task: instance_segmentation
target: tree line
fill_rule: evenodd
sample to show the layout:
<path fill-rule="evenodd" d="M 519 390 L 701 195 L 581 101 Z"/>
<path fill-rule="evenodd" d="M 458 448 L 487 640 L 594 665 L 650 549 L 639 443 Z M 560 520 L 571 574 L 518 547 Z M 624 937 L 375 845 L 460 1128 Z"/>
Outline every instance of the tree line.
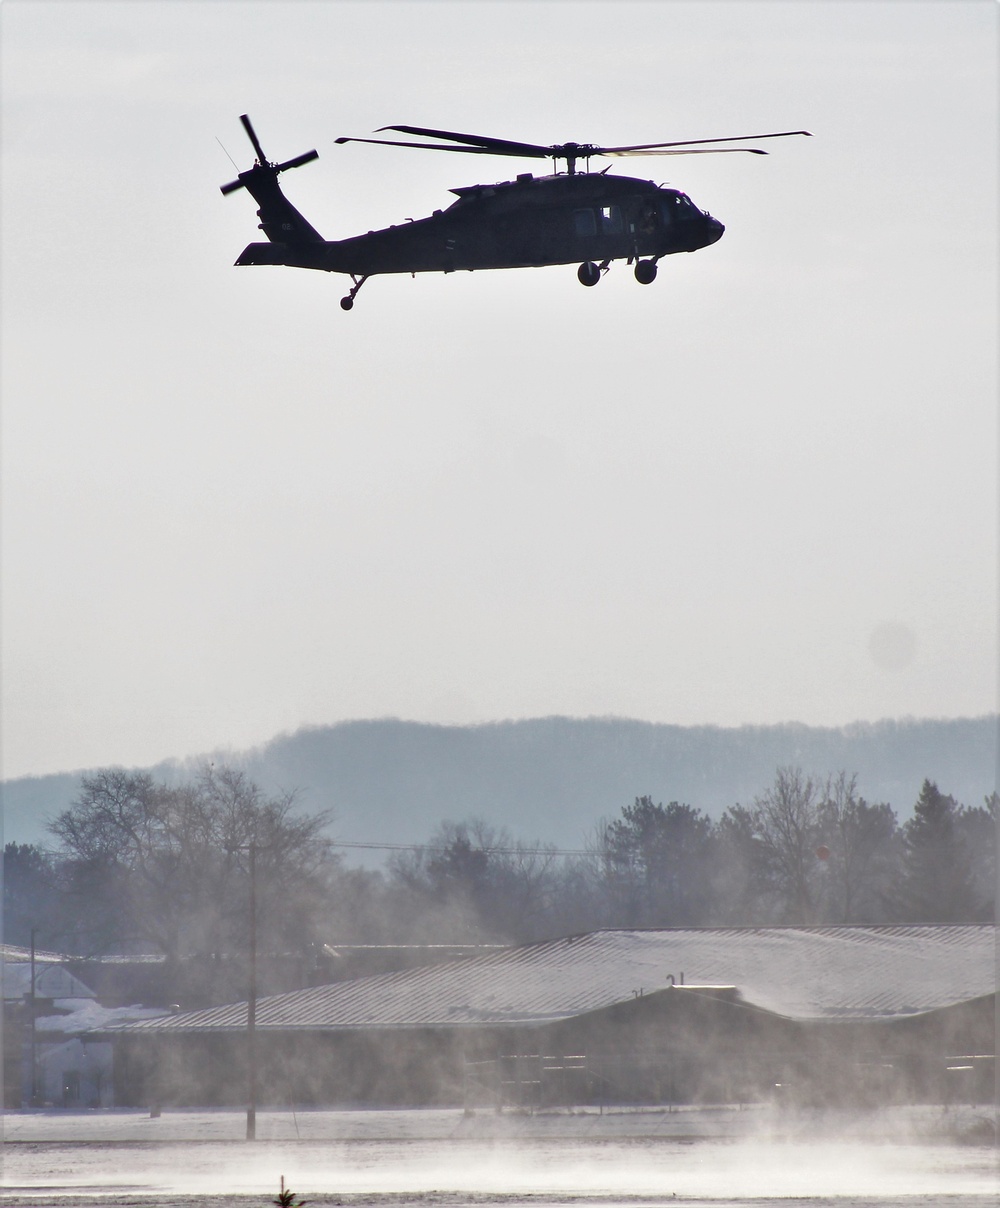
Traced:
<path fill-rule="evenodd" d="M 927 779 L 905 824 L 889 804 L 868 802 L 858 793 L 856 777 L 843 771 L 822 780 L 795 767 L 778 768 L 772 783 L 747 805 L 734 804 L 715 821 L 692 805 L 640 796 L 603 821 L 574 854 L 514 836 L 477 819 L 442 824 L 425 845 L 393 852 L 382 871 L 351 867 L 328 835 L 331 816 L 298 811 L 293 793 L 271 797 L 239 769 L 207 766 L 187 784 L 169 787 L 144 774 L 109 768 L 84 777 L 74 803 L 49 823 L 53 846 L 7 844 L 4 855 L 4 939 L 26 945 L 33 930 L 40 946 L 78 955 L 156 953 L 172 968 L 198 967 L 200 983 L 188 985 L 191 1001 L 222 1001 L 241 994 L 234 956 L 247 952 L 253 915 L 255 942 L 262 957 L 288 958 L 302 984 L 328 977 L 336 946 L 521 943 L 604 928 L 992 921 L 996 883 L 997 793 L 975 807 L 962 806 Z"/>

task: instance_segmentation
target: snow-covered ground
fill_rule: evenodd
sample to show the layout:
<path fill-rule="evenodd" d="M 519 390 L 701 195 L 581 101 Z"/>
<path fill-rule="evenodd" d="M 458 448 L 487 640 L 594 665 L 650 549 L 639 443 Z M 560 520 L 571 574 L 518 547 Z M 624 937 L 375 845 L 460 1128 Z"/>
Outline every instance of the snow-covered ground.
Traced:
<path fill-rule="evenodd" d="M 593 1208 L 640 1203 L 793 1208 L 797 1204 L 890 1208 L 995 1208 L 1000 1192 L 996 1149 L 982 1142 L 993 1122 L 990 1113 L 969 1108 L 885 1110 L 860 1116 L 829 1112 L 788 1114 L 772 1109 L 575 1110 L 527 1114 L 438 1110 L 406 1111 L 263 1111 L 258 1114 L 256 1143 L 245 1142 L 245 1113 L 234 1111 L 148 1113 L 124 1111 L 8 1113 L 4 1120 L 4 1203 L 13 1206 L 139 1205 L 162 1208 L 247 1208 L 274 1202 L 281 1178 L 312 1205 L 390 1203 L 411 1206 L 523 1204 L 546 1208 L 585 1202 Z"/>

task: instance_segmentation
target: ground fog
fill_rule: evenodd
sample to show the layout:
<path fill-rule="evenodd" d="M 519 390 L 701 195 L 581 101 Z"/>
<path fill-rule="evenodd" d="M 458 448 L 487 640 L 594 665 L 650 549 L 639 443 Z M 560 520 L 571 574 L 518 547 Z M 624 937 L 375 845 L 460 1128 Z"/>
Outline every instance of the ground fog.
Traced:
<path fill-rule="evenodd" d="M 175 1208 L 240 1208 L 274 1202 L 281 1180 L 315 1208 L 325 1205 L 530 1205 L 534 1208 L 688 1203 L 719 1208 L 813 1205 L 891 1208 L 995 1208 L 1000 1190 L 996 1148 L 981 1142 L 990 1117 L 967 1110 L 902 1114 L 873 1113 L 866 1118 L 792 1117 L 766 1111 L 584 1112 L 524 1116 L 446 1112 L 266 1112 L 258 1116 L 258 1141 L 244 1141 L 244 1116 L 235 1112 L 169 1112 L 155 1119 L 138 1112 L 80 1113 L 12 1113 L 5 1118 L 4 1202 L 14 1208 L 69 1208 L 87 1205 Z"/>

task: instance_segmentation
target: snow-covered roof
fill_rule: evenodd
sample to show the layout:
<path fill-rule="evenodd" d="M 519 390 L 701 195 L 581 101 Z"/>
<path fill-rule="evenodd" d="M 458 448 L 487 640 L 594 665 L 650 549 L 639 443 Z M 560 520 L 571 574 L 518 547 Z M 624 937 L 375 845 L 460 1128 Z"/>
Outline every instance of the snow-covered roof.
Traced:
<path fill-rule="evenodd" d="M 499 1025 L 537 1025 L 575 1017 L 668 988 L 673 983 L 735 986 L 744 1002 L 792 1019 L 883 1019 L 917 1015 L 995 992 L 995 929 L 989 925 L 928 925 L 899 927 L 736 928 L 605 931 L 504 950 L 498 953 L 261 998 L 257 1002 L 256 1025 L 259 1030 L 338 1030 Z M 246 1028 L 247 1003 L 238 1003 L 129 1025 L 128 1030 L 203 1032 Z"/>
<path fill-rule="evenodd" d="M 0 944 L 0 959 L 4 964 L 26 962 L 30 962 L 32 954 L 30 948 L 9 944 Z M 50 963 L 58 963 L 68 958 L 62 954 L 36 949 L 35 954 L 35 960 Z"/>
<path fill-rule="evenodd" d="M 57 1000 L 54 1006 L 64 1014 L 39 1016 L 36 1022 L 37 1031 L 45 1033 L 61 1033 L 73 1035 L 101 1030 L 132 1021 L 149 1019 L 166 1014 L 162 1008 L 149 1008 L 136 1005 L 110 1008 L 102 1006 L 92 999 Z"/>
<path fill-rule="evenodd" d="M 92 999 L 96 997 L 92 990 L 60 964 L 39 957 L 36 952 L 34 971 L 34 989 L 36 998 L 47 999 Z M 3 997 L 5 1001 L 20 1000 L 31 993 L 32 969 L 30 962 L 5 960 L 2 971 Z"/>

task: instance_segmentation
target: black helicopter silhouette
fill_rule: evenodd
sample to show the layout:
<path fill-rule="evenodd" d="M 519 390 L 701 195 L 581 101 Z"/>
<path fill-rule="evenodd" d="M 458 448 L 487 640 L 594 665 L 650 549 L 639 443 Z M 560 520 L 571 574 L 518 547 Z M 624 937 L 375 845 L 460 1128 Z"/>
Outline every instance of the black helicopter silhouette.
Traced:
<path fill-rule="evenodd" d="M 641 285 L 653 282 L 661 257 L 700 249 L 718 241 L 726 228 L 679 190 L 640 179 L 608 175 L 610 164 L 600 172 L 577 172 L 577 164 L 592 158 L 737 152 L 768 154 L 759 148 L 709 146 L 705 145 L 810 134 L 800 131 L 612 147 L 570 142 L 547 146 L 403 125 L 378 130 L 449 141 L 442 143 L 339 137 L 336 144 L 355 142 L 472 154 L 554 160 L 554 175 L 517 174 L 515 181 L 452 188 L 458 200 L 427 218 L 341 240 L 326 241 L 286 199 L 277 181 L 280 173 L 319 158 L 315 149 L 279 164 L 267 161 L 248 115 L 240 118 L 257 156 L 254 166 L 220 189 L 224 195 L 245 187 L 258 203 L 259 226 L 269 241 L 248 244 L 235 265 L 282 265 L 348 274 L 354 284 L 339 305 L 350 311 L 357 293 L 368 277 L 383 274 L 536 267 L 579 262 L 578 279 L 586 286 L 594 286 L 616 258 L 628 261 Z"/>

